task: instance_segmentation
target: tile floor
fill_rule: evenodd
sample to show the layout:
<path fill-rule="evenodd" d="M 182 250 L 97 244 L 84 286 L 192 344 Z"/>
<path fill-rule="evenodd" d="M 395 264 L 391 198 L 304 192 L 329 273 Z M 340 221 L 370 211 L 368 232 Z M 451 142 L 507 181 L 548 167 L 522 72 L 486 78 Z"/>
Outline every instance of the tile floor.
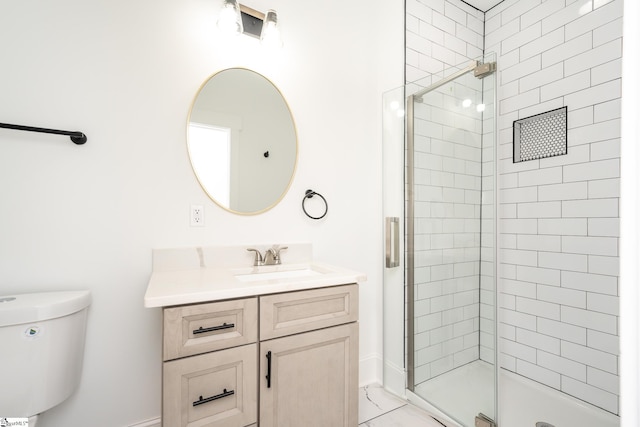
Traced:
<path fill-rule="evenodd" d="M 391 394 L 386 391 L 379 385 L 374 384 L 359 388 L 359 427 L 446 427 L 445 424 L 437 420 L 428 413 Z"/>

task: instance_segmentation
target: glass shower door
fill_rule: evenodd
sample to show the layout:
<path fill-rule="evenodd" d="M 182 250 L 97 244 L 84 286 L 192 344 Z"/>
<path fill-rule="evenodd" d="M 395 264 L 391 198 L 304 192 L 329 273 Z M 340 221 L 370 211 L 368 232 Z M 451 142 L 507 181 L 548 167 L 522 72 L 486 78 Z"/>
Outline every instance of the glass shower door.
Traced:
<path fill-rule="evenodd" d="M 474 62 L 430 78 L 408 87 L 407 110 L 407 211 L 406 215 L 407 247 L 407 363 L 409 390 L 464 426 L 474 426 L 476 417 L 484 416 L 495 421 L 496 408 L 495 257 L 495 106 L 495 75 L 489 66 Z M 491 58 L 484 58 L 482 63 L 491 64 Z"/>

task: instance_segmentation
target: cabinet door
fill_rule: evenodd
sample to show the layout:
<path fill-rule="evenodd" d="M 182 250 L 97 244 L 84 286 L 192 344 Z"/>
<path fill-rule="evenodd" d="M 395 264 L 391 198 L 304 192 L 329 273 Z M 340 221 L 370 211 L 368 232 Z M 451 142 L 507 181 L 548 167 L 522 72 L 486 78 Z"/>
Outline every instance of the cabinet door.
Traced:
<path fill-rule="evenodd" d="M 163 427 L 235 427 L 249 425 L 257 421 L 257 386 L 256 382 L 257 366 L 256 356 L 257 344 L 243 346 L 171 361 L 163 363 Z"/>
<path fill-rule="evenodd" d="M 260 343 L 260 427 L 357 427 L 358 419 L 358 323 L 348 324 L 276 339 Z"/>

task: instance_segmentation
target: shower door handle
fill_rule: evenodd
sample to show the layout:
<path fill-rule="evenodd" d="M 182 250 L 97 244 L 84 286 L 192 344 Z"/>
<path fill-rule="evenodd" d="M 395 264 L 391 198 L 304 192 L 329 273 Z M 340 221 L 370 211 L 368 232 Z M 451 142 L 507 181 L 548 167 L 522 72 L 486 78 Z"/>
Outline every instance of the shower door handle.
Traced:
<path fill-rule="evenodd" d="M 392 268 L 400 266 L 399 257 L 400 257 L 399 250 L 399 217 L 386 217 L 385 224 L 385 259 L 386 268 Z"/>

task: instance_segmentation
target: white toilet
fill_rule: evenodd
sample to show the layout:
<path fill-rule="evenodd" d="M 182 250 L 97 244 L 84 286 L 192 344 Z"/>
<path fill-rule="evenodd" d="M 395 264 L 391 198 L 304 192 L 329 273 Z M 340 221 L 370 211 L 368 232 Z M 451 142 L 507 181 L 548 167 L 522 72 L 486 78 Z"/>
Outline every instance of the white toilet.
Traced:
<path fill-rule="evenodd" d="M 69 291 L 10 295 L 0 297 L 0 418 L 29 418 L 29 427 L 35 427 L 38 415 L 62 402 L 70 396 L 78 386 L 81 377 L 85 338 L 87 311 L 91 301 L 90 291 Z"/>

